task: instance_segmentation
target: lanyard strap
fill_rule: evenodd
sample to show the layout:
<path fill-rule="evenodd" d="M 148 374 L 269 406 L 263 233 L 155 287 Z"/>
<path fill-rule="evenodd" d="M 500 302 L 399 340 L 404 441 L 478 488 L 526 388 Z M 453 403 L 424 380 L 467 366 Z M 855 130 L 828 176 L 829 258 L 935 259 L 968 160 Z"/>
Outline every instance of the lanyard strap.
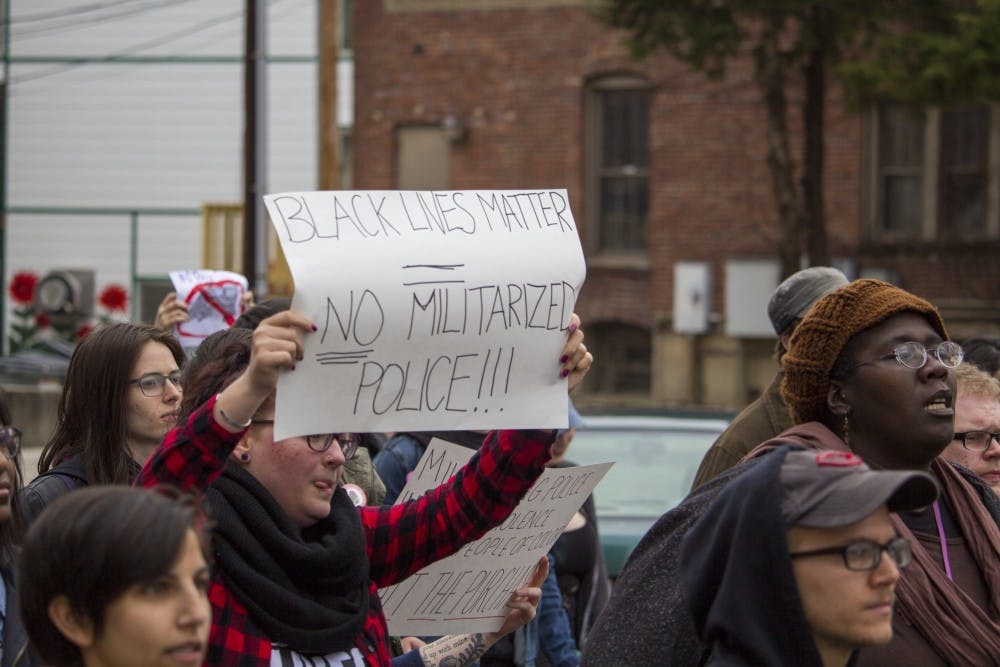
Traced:
<path fill-rule="evenodd" d="M 953 580 L 952 572 L 950 564 L 946 539 L 941 517 L 941 513 L 938 501 L 936 500 L 932 503 L 940 543 L 944 566 L 946 574 L 949 580 Z"/>

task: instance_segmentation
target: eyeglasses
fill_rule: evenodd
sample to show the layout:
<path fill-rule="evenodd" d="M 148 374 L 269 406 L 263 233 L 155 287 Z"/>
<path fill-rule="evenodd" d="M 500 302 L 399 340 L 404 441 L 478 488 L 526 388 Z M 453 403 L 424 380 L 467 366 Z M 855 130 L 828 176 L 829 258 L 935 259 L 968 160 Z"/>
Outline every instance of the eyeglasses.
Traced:
<path fill-rule="evenodd" d="M 863 539 L 841 547 L 833 547 L 788 554 L 793 558 L 835 554 L 841 554 L 846 568 L 853 571 L 871 571 L 877 569 L 881 561 L 881 555 L 883 551 L 887 552 L 897 567 L 904 568 L 912 562 L 912 554 L 910 542 L 904 537 L 897 536 L 883 545 L 871 540 Z"/>
<path fill-rule="evenodd" d="M 318 453 L 326 452 L 331 446 L 334 441 L 337 441 L 345 460 L 350 460 L 355 456 L 360 445 L 360 435 L 352 433 L 330 433 L 326 434 L 314 434 L 305 436 L 308 447 L 312 450 Z M 275 420 L 265 420 L 251 420 L 251 424 L 273 424 Z"/>
<path fill-rule="evenodd" d="M 136 379 L 128 380 L 129 384 L 137 384 L 144 395 L 148 397 L 160 397 L 164 392 L 167 379 L 179 392 L 182 388 L 181 373 L 179 370 L 166 375 L 158 373 L 147 373 Z"/>
<path fill-rule="evenodd" d="M 4 447 L 9 458 L 13 458 L 17 457 L 20 451 L 21 437 L 22 433 L 21 430 L 13 426 L 2 426 L 0 429 L 0 444 Z"/>
<path fill-rule="evenodd" d="M 883 355 L 874 360 L 857 363 L 851 366 L 849 370 L 853 370 L 861 366 L 873 364 L 879 361 L 895 357 L 900 364 L 910 369 L 920 369 L 926 364 L 928 357 L 928 349 L 921 343 L 914 341 L 909 341 L 897 346 L 889 353 Z M 933 347 L 933 353 L 940 363 L 948 368 L 955 368 L 960 365 L 964 357 L 964 352 L 959 344 L 952 341 L 944 341 Z"/>
<path fill-rule="evenodd" d="M 992 440 L 996 440 L 1000 445 L 1000 433 L 996 433 L 987 431 L 970 431 L 966 432 L 956 432 L 953 439 L 961 441 L 965 449 L 975 451 L 984 451 L 989 448 Z"/>

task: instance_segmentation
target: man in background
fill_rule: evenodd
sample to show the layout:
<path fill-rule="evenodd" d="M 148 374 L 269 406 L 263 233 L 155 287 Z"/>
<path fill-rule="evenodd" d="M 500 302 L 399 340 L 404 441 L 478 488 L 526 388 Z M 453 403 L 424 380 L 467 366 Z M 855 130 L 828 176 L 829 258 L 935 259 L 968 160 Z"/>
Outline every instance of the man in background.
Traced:
<path fill-rule="evenodd" d="M 735 465 L 753 448 L 781 433 L 793 425 L 788 409 L 780 393 L 782 374 L 779 370 L 764 393 L 746 407 L 732 422 L 707 451 L 696 474 L 692 491 Z M 768 316 L 777 335 L 776 354 L 779 365 L 795 328 L 815 301 L 848 283 L 846 276 L 839 270 L 832 267 L 819 266 L 801 270 L 784 280 L 773 293 L 767 307 Z"/>

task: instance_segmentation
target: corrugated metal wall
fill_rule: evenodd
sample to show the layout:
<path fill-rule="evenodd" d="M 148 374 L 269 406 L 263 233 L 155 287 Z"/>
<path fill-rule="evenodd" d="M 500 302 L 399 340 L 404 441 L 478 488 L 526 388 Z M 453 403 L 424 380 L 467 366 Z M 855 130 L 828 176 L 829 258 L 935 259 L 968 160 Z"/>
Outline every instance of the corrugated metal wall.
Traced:
<path fill-rule="evenodd" d="M 7 204 L 11 208 L 189 209 L 194 212 L 205 202 L 242 202 L 243 68 L 244 0 L 127 0 L 116 3 L 87 3 L 82 0 L 11 0 Z M 270 0 L 268 10 L 268 191 L 313 189 L 317 181 L 316 76 L 317 33 L 315 0 Z M 130 284 L 133 223 L 128 215 L 70 213 L 13 213 L 8 216 L 4 285 L 16 271 L 27 269 L 42 273 L 53 267 L 95 268 L 97 288 L 111 282 Z M 146 215 L 139 212 L 134 270 L 138 276 L 160 276 L 173 269 L 201 268 L 201 223 L 198 215 Z"/>

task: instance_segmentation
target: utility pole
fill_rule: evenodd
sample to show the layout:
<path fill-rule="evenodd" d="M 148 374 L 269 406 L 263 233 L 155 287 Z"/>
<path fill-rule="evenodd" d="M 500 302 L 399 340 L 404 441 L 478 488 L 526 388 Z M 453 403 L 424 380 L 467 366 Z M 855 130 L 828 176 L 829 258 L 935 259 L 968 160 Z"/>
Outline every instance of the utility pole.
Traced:
<path fill-rule="evenodd" d="M 321 190 L 334 190 L 340 188 L 340 140 L 337 113 L 337 71 L 340 49 L 340 41 L 338 32 L 339 0 L 320 0 L 319 4 L 318 67 L 318 76 L 319 106 L 318 113 L 320 154 L 319 155 L 319 186 Z"/>
<path fill-rule="evenodd" d="M 243 238 L 243 271 L 258 299 L 267 293 L 266 273 L 267 269 L 267 240 L 262 196 L 266 193 L 266 65 L 266 0 L 246 0 L 244 76 L 244 195 Z"/>

